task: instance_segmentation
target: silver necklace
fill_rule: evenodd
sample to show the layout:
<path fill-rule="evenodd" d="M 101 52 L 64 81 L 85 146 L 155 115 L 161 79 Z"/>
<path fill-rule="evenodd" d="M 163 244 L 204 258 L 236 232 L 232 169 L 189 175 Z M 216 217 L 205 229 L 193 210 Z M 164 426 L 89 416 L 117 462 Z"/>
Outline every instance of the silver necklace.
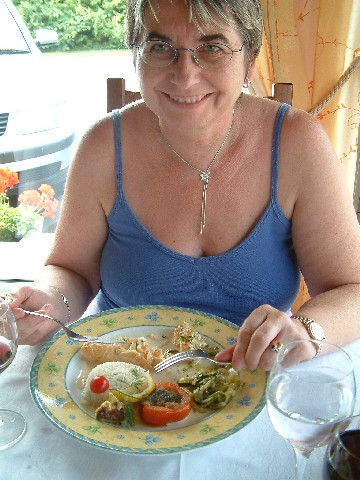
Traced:
<path fill-rule="evenodd" d="M 201 210 L 201 217 L 200 234 L 202 234 L 205 228 L 206 224 L 206 206 L 207 190 L 209 182 L 211 178 L 210 170 L 219 154 L 224 146 L 231 132 L 233 124 L 234 114 L 234 109 L 233 112 L 231 124 L 222 143 L 210 163 L 206 170 L 199 169 L 199 168 L 193 165 L 182 157 L 170 144 L 164 135 L 161 130 L 160 125 L 159 126 L 160 133 L 162 138 L 165 143 L 178 158 L 185 164 L 191 168 L 199 173 L 200 178 L 203 183 L 202 197 Z"/>

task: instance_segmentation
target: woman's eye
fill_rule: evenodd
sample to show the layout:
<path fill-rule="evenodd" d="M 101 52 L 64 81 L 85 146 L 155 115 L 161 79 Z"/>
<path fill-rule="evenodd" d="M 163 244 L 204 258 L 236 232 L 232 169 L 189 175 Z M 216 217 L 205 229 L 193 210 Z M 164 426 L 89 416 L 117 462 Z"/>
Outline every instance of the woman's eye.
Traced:
<path fill-rule="evenodd" d="M 216 54 L 221 53 L 224 51 L 222 47 L 220 45 L 216 44 L 206 44 L 201 47 L 201 50 L 207 53 L 212 53 Z"/>
<path fill-rule="evenodd" d="M 153 43 L 151 49 L 152 52 L 157 53 L 161 53 L 169 51 L 171 49 L 170 45 L 167 45 L 163 43 Z"/>

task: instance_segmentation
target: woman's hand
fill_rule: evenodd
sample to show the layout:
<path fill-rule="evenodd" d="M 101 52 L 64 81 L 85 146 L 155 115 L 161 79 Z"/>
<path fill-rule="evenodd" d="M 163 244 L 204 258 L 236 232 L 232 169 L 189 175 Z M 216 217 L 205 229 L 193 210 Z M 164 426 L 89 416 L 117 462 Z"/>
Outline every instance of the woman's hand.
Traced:
<path fill-rule="evenodd" d="M 236 344 L 226 348 L 217 354 L 215 358 L 220 361 L 231 361 L 235 370 L 239 370 L 245 367 L 254 370 L 259 367 L 265 370 L 270 370 L 274 361 L 276 353 L 273 348 L 273 344 L 278 341 L 285 344 L 292 340 L 305 339 L 310 339 L 307 331 L 301 323 L 292 319 L 286 314 L 268 305 L 262 305 L 253 311 L 247 318 L 239 330 Z"/>
<path fill-rule="evenodd" d="M 23 309 L 52 315 L 52 307 L 50 303 L 52 296 L 51 292 L 47 292 L 36 288 L 32 286 L 25 286 L 11 293 L 12 300 L 9 304 L 16 320 L 18 331 L 18 343 L 32 345 L 39 343 L 45 339 L 59 327 L 52 321 L 27 315 L 24 313 Z"/>

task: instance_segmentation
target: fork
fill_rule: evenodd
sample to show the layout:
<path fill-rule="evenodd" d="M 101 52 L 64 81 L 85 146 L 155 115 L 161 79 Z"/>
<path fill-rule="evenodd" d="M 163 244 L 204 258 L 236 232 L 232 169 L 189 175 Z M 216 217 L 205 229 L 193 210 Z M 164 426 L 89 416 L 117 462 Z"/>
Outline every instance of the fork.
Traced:
<path fill-rule="evenodd" d="M 54 317 L 44 314 L 36 312 L 29 311 L 23 309 L 24 313 L 28 315 L 35 316 L 51 320 L 59 324 L 66 334 L 70 339 L 79 341 L 80 342 L 90 342 L 109 343 L 102 341 L 99 337 L 95 337 L 85 336 L 77 333 L 65 326 L 64 324 Z"/>
<path fill-rule="evenodd" d="M 223 365 L 223 366 L 232 364 L 228 362 L 220 362 L 215 360 L 207 355 L 203 350 L 199 349 L 193 349 L 195 350 L 190 350 L 175 354 L 167 358 L 158 364 L 154 368 L 156 373 L 159 373 L 164 370 L 180 362 L 197 358 L 201 358 L 206 359 L 216 364 Z"/>
<path fill-rule="evenodd" d="M 103 341 L 98 337 L 91 337 L 82 335 L 77 333 L 73 331 L 67 327 L 60 321 L 56 318 L 48 315 L 23 309 L 23 310 L 26 315 L 35 316 L 51 320 L 55 322 L 60 325 L 60 326 L 64 331 L 67 336 L 72 340 L 76 340 L 80 342 L 92 342 L 107 343 Z M 11 293 L 2 293 L 0 296 L 0 301 L 9 305 L 13 300 Z"/>

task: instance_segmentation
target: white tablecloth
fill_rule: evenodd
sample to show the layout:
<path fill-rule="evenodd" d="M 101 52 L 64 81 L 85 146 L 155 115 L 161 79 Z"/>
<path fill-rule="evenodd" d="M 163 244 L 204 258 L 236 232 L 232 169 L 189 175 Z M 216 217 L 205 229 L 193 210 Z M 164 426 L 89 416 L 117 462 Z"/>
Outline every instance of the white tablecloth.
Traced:
<path fill-rule="evenodd" d="M 63 432 L 49 421 L 34 403 L 29 390 L 29 374 L 31 366 L 39 347 L 21 346 L 12 365 L 0 375 L 0 408 L 12 408 L 22 413 L 27 422 L 27 430 L 24 436 L 17 444 L 0 452 L 0 480 L 112 480 L 117 479 L 142 480 L 146 479 L 167 480 L 289 480 L 295 479 L 294 458 L 291 446 L 276 433 L 271 424 L 265 409 L 250 424 L 234 435 L 212 445 L 180 454 L 158 455 L 149 456 L 131 455 L 109 451 L 84 443 Z M 305 479 L 320 480 L 325 446 L 314 452 L 308 464 Z M 358 391 L 360 387 L 360 340 L 346 347 L 356 361 L 356 370 Z M 360 412 L 360 396 L 358 393 L 355 408 L 356 412 Z"/>
<path fill-rule="evenodd" d="M 32 281 L 36 276 L 50 250 L 55 234 L 47 233 L 41 234 L 34 234 L 28 238 L 24 238 L 17 242 L 0 242 L 0 250 L 2 262 L 0 273 L 0 281 L 18 280 L 23 281 Z"/>

